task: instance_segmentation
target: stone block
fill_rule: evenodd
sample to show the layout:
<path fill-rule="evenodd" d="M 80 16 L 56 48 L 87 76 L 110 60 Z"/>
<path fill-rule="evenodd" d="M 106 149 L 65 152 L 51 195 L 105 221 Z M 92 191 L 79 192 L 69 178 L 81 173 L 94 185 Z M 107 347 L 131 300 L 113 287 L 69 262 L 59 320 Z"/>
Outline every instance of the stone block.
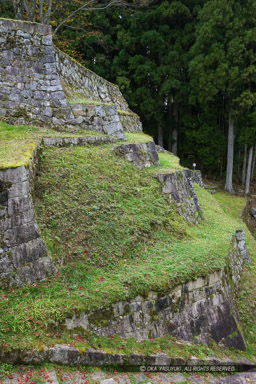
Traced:
<path fill-rule="evenodd" d="M 96 350 L 88 349 L 81 355 L 80 360 L 81 364 L 88 365 L 95 365 L 99 366 L 106 365 L 108 362 L 108 354 L 105 352 L 100 350 Z"/>
<path fill-rule="evenodd" d="M 14 270 L 14 268 L 9 258 L 3 250 L 1 248 L 0 261 L 0 282 L 2 279 L 3 275 L 7 275 L 11 274 Z"/>
<path fill-rule="evenodd" d="M 40 281 L 45 279 L 50 276 L 54 275 L 57 273 L 57 269 L 54 265 L 51 257 L 47 256 L 48 257 L 42 257 L 38 259 L 33 263 L 33 267 L 36 278 L 36 279 Z"/>
<path fill-rule="evenodd" d="M 52 46 L 52 35 L 50 34 L 48 35 L 43 36 L 42 40 L 42 44 L 48 46 Z"/>
<path fill-rule="evenodd" d="M 132 144 L 122 145 L 118 147 L 115 149 L 115 153 L 120 156 L 124 157 L 138 167 L 141 168 L 147 167 L 155 165 L 160 165 L 160 163 L 154 142 L 148 142 L 150 143 L 138 144 Z"/>
<path fill-rule="evenodd" d="M 14 247 L 23 243 L 36 239 L 40 236 L 40 233 L 38 228 L 33 222 L 31 223 L 25 224 L 21 226 L 12 228 L 7 230 L 4 235 L 3 240 L 9 248 L 10 247 Z"/>
<path fill-rule="evenodd" d="M 27 33 L 23 30 L 19 30 L 16 32 L 16 36 L 25 38 L 26 39 L 31 39 L 32 37 L 33 36 L 29 33 Z"/>
<path fill-rule="evenodd" d="M 9 198 L 8 203 L 8 214 L 12 216 L 18 215 L 26 211 L 32 210 L 32 202 L 29 197 L 25 195 L 25 197 L 21 197 Z"/>
<path fill-rule="evenodd" d="M 208 285 L 211 286 L 215 284 L 220 281 L 221 281 L 222 277 L 222 271 L 220 270 L 218 271 L 217 271 L 209 275 L 208 276 Z"/>
<path fill-rule="evenodd" d="M 191 281 L 187 284 L 188 291 L 191 291 L 202 288 L 206 285 L 206 282 L 204 278 L 198 278 L 197 280 Z"/>
<path fill-rule="evenodd" d="M 9 168 L 5 170 L 0 170 L 0 180 L 4 182 L 12 183 L 16 183 L 20 182 L 27 181 L 29 173 L 25 166 L 19 166 L 21 167 L 13 168 Z"/>
<path fill-rule="evenodd" d="M 11 253 L 12 251 L 12 261 L 15 268 L 17 268 L 21 266 L 26 263 L 33 262 L 42 257 L 46 256 L 47 252 L 46 246 L 41 238 L 38 238 L 21 244 L 17 246 L 12 248 Z"/>
<path fill-rule="evenodd" d="M 52 363 L 64 365 L 75 365 L 79 363 L 80 359 L 80 354 L 78 350 L 73 347 L 62 345 L 57 345 L 54 347 L 49 349 L 49 361 Z"/>
<path fill-rule="evenodd" d="M 44 363 L 46 361 L 48 353 L 48 349 L 46 347 L 43 351 L 29 350 L 24 350 L 22 354 L 22 357 L 23 363 L 28 364 L 32 364 L 36 365 Z"/>

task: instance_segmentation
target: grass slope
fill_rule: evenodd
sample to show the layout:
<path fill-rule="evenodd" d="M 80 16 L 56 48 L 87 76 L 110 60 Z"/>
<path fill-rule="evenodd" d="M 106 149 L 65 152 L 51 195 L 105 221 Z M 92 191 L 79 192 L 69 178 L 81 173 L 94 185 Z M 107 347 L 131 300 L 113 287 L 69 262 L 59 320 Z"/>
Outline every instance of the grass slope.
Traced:
<path fill-rule="evenodd" d="M 148 353 L 162 350 L 174 354 L 206 356 L 213 353 L 210 348 L 199 346 L 179 346 L 173 338 L 169 337 L 137 343 L 132 339 L 124 341 L 118 337 L 110 338 L 98 338 L 89 334 L 76 335 L 63 329 L 62 324 L 65 318 L 73 314 L 98 308 L 108 307 L 111 303 L 132 298 L 139 294 L 144 295 L 151 290 L 163 292 L 178 284 L 208 273 L 222 267 L 229 249 L 231 237 L 236 229 L 245 227 L 240 218 L 240 211 L 245 203 L 244 199 L 222 194 L 212 195 L 195 184 L 196 191 L 206 219 L 198 227 L 184 222 L 162 192 L 159 183 L 152 173 L 166 169 L 170 171 L 180 167 L 177 157 L 167 154 L 160 154 L 161 166 L 141 170 L 112 153 L 113 143 L 98 147 L 79 147 L 44 150 L 36 186 L 35 203 L 38 223 L 48 247 L 59 269 L 58 275 L 44 282 L 25 287 L 19 290 L 13 289 L 0 290 L 0 341 L 3 348 L 30 345 L 40 349 L 43 344 L 70 343 L 80 348 L 101 347 L 107 350 L 127 352 L 135 351 Z M 247 280 L 252 279 L 256 262 L 255 251 L 255 241 L 247 231 L 247 244 L 253 260 L 252 266 L 246 270 Z M 244 323 L 250 345 L 248 354 L 254 354 L 256 342 L 250 334 L 247 324 L 248 310 L 241 308 L 248 300 L 244 293 L 242 303 L 239 307 L 244 315 Z M 140 134 L 128 134 L 128 142 L 141 142 L 151 139 Z M 215 355 L 234 354 L 212 346 Z M 253 303 L 254 288 L 251 282 L 250 299 Z"/>
<path fill-rule="evenodd" d="M 113 302 L 134 297 L 138 294 L 145 295 L 149 290 L 164 291 L 178 284 L 214 270 L 223 266 L 231 238 L 236 228 L 245 227 L 235 213 L 238 207 L 243 205 L 244 200 L 237 200 L 236 207 L 231 212 L 227 211 L 226 196 L 221 199 L 196 186 L 198 197 L 205 216 L 204 222 L 199 226 L 184 223 L 162 193 L 159 182 L 153 177 L 150 169 L 140 170 L 117 156 L 111 151 L 113 144 L 98 147 L 52 149 L 45 151 L 37 183 L 36 198 L 37 219 L 48 247 L 60 269 L 58 276 L 46 282 L 19 290 L 1 290 L 1 308 L 2 342 L 41 343 L 50 338 L 52 343 L 69 340 L 70 335 L 64 332 L 60 325 L 66 316 L 76 312 L 109 306 Z M 103 338 L 101 344 L 111 349 L 117 344 Z M 247 235 L 248 245 L 253 254 L 254 241 L 251 236 Z M 87 343 L 94 346 L 97 341 L 88 334 Z M 141 348 L 130 341 L 129 348 Z M 163 343 L 168 344 L 165 338 L 154 343 Z M 150 348 L 145 341 L 143 349 Z"/>

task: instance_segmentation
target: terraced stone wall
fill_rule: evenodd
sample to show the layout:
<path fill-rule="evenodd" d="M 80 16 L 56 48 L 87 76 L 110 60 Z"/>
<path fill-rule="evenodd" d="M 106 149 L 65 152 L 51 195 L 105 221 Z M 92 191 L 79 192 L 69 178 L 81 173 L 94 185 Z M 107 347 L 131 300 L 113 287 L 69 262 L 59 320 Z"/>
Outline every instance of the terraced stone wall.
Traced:
<path fill-rule="evenodd" d="M 0 24 L 0 119 L 15 125 L 23 124 L 44 125 L 50 126 L 59 130 L 77 131 L 82 129 L 98 131 L 113 135 L 121 139 L 125 139 L 123 124 L 121 124 L 117 109 L 120 107 L 128 109 L 127 104 L 120 92 L 119 88 L 80 66 L 69 57 L 59 51 L 57 57 L 52 44 L 52 38 L 51 27 L 34 23 L 1 19 Z M 116 111 L 111 114 L 106 113 L 100 115 L 93 111 L 94 115 L 89 114 L 87 119 L 81 116 L 75 116 L 63 90 L 61 79 L 70 77 L 70 81 L 73 85 L 72 79 L 77 73 L 77 67 L 81 72 L 81 76 L 76 83 L 78 92 L 89 94 L 94 90 L 93 85 L 96 81 L 98 96 L 114 104 L 109 106 Z M 66 65 L 62 65 L 58 57 L 62 56 L 66 57 L 65 61 Z M 137 125 L 141 128 L 141 124 L 138 118 Z M 60 70 L 64 71 L 60 80 Z M 68 68 L 69 72 L 64 72 Z M 55 60 L 57 60 L 57 68 Z"/>
<path fill-rule="evenodd" d="M 172 335 L 181 340 L 209 344 L 213 340 L 224 347 L 232 347 L 245 350 L 245 343 L 239 323 L 238 316 L 233 302 L 234 294 L 238 286 L 244 260 L 249 261 L 249 256 L 244 243 L 244 231 L 237 231 L 232 240 L 230 253 L 227 257 L 225 268 L 196 279 L 172 288 L 168 293 L 162 294 L 151 292 L 146 298 L 139 296 L 128 302 L 119 302 L 106 309 L 102 309 L 91 313 L 84 313 L 79 316 L 74 315 L 72 318 L 66 319 L 66 327 L 70 329 L 83 328 L 99 335 L 110 336 L 118 334 L 125 338 L 134 337 L 139 341 L 147 339 L 160 337 L 166 335 Z"/>
<path fill-rule="evenodd" d="M 109 82 L 83 66 L 58 49 L 54 48 L 57 70 L 65 93 L 68 98 L 83 98 L 87 99 L 115 105 L 120 111 L 119 115 L 124 131 L 131 132 L 137 132 L 142 131 L 142 125 L 138 115 L 129 110 L 128 105 L 121 92 L 118 86 Z"/>
<path fill-rule="evenodd" d="M 112 103 L 122 110 L 129 110 L 128 105 L 121 93 L 117 85 L 111 83 L 96 74 L 83 66 L 66 54 L 55 47 L 54 50 L 56 64 L 58 73 L 62 81 L 63 87 L 68 96 L 71 97 L 74 95 L 81 97 L 99 101 L 105 103 Z"/>

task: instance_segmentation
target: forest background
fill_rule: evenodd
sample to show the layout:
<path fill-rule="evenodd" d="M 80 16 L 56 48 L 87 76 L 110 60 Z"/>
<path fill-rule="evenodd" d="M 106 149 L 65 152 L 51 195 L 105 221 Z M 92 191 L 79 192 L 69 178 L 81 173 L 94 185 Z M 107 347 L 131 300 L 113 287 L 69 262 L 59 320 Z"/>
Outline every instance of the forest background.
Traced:
<path fill-rule="evenodd" d="M 0 0 L 0 17 L 24 19 L 52 24 L 55 31 L 54 44 L 84 65 L 106 79 L 119 85 L 132 110 L 140 116 L 143 123 L 144 131 L 154 137 L 157 143 L 179 156 L 183 165 L 191 167 L 194 162 L 207 175 L 225 180 L 225 189 L 233 193 L 233 181 L 244 184 L 246 194 L 254 175 L 256 132 L 256 0 L 169 0 L 105 1 L 92 0 L 87 2 L 80 0 Z"/>

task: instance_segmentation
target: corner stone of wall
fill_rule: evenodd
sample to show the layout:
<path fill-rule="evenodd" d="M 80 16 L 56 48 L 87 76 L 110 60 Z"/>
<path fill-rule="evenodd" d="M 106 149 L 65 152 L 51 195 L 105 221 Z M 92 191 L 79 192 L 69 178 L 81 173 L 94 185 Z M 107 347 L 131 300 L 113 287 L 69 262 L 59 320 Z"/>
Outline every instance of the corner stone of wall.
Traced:
<path fill-rule="evenodd" d="M 162 191 L 169 196 L 170 202 L 175 204 L 180 215 L 187 221 L 193 222 L 197 224 L 203 219 L 203 214 L 193 185 L 193 181 L 197 183 L 201 186 L 203 186 L 203 183 L 200 171 L 183 170 L 174 173 L 162 174 L 158 174 L 157 177 L 162 185 Z"/>
<path fill-rule="evenodd" d="M 12 285 L 21 286 L 25 284 L 30 284 L 38 280 L 43 280 L 57 271 L 53 264 L 51 257 L 47 256 L 47 249 L 40 235 L 39 229 L 35 222 L 31 193 L 32 183 L 32 169 L 28 169 L 24 165 L 16 168 L 11 168 L 4 170 L 0 170 L 0 285 L 5 286 Z"/>
<path fill-rule="evenodd" d="M 71 105 L 73 113 L 77 120 L 80 125 L 86 127 L 86 129 L 103 133 L 117 137 L 119 139 L 127 139 L 123 131 L 123 127 L 120 120 L 116 105 L 97 105 L 75 104 Z"/>
<path fill-rule="evenodd" d="M 222 270 L 218 270 L 205 276 L 170 289 L 169 293 L 164 295 L 151 291 L 146 298 L 139 296 L 130 301 L 118 302 L 107 308 L 66 319 L 66 326 L 69 330 L 78 328 L 88 330 L 100 336 L 111 336 L 118 334 L 123 338 L 132 337 L 139 341 L 169 335 L 176 336 L 179 340 L 209 344 L 213 341 L 224 347 L 232 347 L 242 350 L 246 348 L 234 302 L 235 291 L 234 287 L 239 281 L 244 260 L 248 260 L 248 254 L 244 241 L 244 231 L 237 231 L 232 240 L 231 249 L 227 259 L 227 266 Z"/>
<path fill-rule="evenodd" d="M 62 122 L 75 120 L 64 93 L 57 73 L 53 51 L 52 40 L 51 27 L 33 23 L 21 22 L 23 21 L 0 20 L 0 87 L 0 118 L 14 124 L 28 124 L 32 122 L 41 125 L 46 124 L 53 125 L 60 120 Z"/>
<path fill-rule="evenodd" d="M 128 114 L 130 115 L 123 114 L 119 112 L 119 118 L 125 132 L 134 133 L 138 132 L 142 132 L 142 124 L 140 120 L 138 115 L 134 114 Z"/>
<path fill-rule="evenodd" d="M 155 144 L 154 142 L 147 142 L 149 143 L 133 144 L 126 144 L 119 146 L 115 148 L 115 153 L 120 156 L 131 162 L 136 166 L 141 169 L 145 167 L 149 167 L 155 165 L 160 165 L 160 163 Z"/>

